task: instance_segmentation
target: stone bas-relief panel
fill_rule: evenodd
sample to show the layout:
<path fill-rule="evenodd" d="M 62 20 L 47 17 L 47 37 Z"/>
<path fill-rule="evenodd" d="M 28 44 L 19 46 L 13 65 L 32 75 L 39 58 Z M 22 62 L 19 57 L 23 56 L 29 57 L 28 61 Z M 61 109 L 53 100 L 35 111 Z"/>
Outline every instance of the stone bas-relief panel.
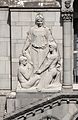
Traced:
<path fill-rule="evenodd" d="M 61 69 L 60 71 L 61 65 L 61 61 L 60 54 L 58 48 L 58 46 L 56 42 L 53 37 L 52 32 L 48 27 L 46 27 L 45 23 L 45 19 L 42 13 L 37 13 L 35 19 L 35 24 L 32 28 L 31 26 L 28 32 L 27 31 L 27 36 L 25 41 L 24 46 L 19 57 L 19 66 L 17 75 L 18 79 L 18 82 L 17 91 L 20 90 L 35 91 L 39 91 L 43 92 L 51 90 L 59 90 L 59 89 L 61 86 L 60 79 L 61 81 Z"/>

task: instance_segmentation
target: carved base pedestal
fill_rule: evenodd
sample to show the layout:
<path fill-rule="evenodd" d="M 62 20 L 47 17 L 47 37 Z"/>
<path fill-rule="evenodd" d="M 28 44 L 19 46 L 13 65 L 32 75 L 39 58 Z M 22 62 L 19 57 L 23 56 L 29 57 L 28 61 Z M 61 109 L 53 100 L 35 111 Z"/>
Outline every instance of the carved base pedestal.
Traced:
<path fill-rule="evenodd" d="M 27 93 L 32 92 L 30 93 L 35 92 L 57 92 L 61 91 L 61 89 L 62 85 L 59 83 L 55 83 L 50 86 L 48 87 L 50 88 L 45 88 L 39 89 L 35 87 L 29 88 L 30 89 L 21 88 L 19 85 L 17 88 L 17 92 L 29 92 Z"/>

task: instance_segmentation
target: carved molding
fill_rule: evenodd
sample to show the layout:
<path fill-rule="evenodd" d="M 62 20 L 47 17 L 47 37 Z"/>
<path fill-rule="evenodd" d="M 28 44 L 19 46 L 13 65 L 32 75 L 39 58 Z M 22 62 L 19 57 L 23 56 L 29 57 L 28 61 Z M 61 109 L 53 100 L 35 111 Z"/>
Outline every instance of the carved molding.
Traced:
<path fill-rule="evenodd" d="M 73 12 L 71 11 L 63 11 L 62 13 L 62 17 L 63 21 L 72 21 L 73 16 Z"/>

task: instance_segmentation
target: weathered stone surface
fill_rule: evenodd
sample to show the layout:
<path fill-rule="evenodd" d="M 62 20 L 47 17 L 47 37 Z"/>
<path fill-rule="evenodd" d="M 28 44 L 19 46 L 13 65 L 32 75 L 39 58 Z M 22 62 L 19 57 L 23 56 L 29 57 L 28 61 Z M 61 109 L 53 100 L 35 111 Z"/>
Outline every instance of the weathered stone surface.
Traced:
<path fill-rule="evenodd" d="M 0 11 L 0 21 L 7 21 L 8 17 L 9 11 L 5 11 L 5 8 L 4 11 Z"/>
<path fill-rule="evenodd" d="M 6 68 L 5 70 L 6 65 L 5 61 L 0 61 L 0 67 L 1 65 L 0 70 L 0 74 L 6 74 Z"/>
<path fill-rule="evenodd" d="M 24 39 L 25 40 L 27 35 L 28 29 L 29 31 L 29 26 L 23 26 L 22 29 L 22 39 Z"/>
<path fill-rule="evenodd" d="M 71 64 L 72 64 L 70 60 L 70 58 L 64 58 L 64 61 L 66 65 L 64 67 L 64 71 L 71 71 L 72 67 Z"/>
<path fill-rule="evenodd" d="M 57 45 L 52 35 L 52 33 L 50 29 L 45 26 L 44 19 L 43 15 L 40 13 L 38 13 L 35 18 L 35 24 L 33 28 L 32 26 L 27 34 L 26 41 L 26 42 L 22 51 L 22 54 L 19 59 L 19 65 L 18 74 L 18 79 L 22 89 L 23 88 L 29 89 L 35 87 L 37 91 L 41 91 L 43 89 L 48 89 L 52 88 L 52 89 L 56 86 L 57 89 L 57 85 L 55 85 L 55 81 L 58 85 L 60 80 L 59 74 L 60 76 L 60 71 L 59 69 L 61 64 L 60 63 L 60 54 L 58 52 Z M 44 92 L 47 90 L 43 90 Z"/>
<path fill-rule="evenodd" d="M 72 47 L 71 46 L 69 47 L 64 47 L 64 58 L 68 58 L 72 59 Z"/>
<path fill-rule="evenodd" d="M 45 22 L 47 27 L 48 26 L 52 31 L 54 39 L 57 41 L 57 44 L 58 44 L 58 48 L 60 52 L 60 55 L 62 59 L 62 47 L 61 47 L 62 44 L 61 43 L 62 43 L 62 30 L 61 27 L 58 24 L 57 25 L 55 25 L 55 22 L 58 22 L 58 23 L 61 22 L 59 21 L 59 17 L 60 17 L 60 10 L 59 9 L 58 10 L 56 9 L 53 12 L 52 9 L 51 10 L 48 10 L 46 9 L 46 12 L 43 12 L 39 10 L 32 9 L 32 12 L 29 9 L 24 10 L 24 9 L 21 9 L 19 10 L 19 9 L 16 9 L 14 10 L 14 9 L 11 9 L 11 25 L 12 25 L 12 29 L 11 30 L 12 30 L 12 62 L 13 62 L 13 69 L 12 70 L 13 71 L 13 77 L 17 77 L 17 75 L 15 73 L 17 73 L 17 68 L 15 67 L 15 65 L 18 66 L 18 60 L 14 60 L 19 58 L 20 55 L 23 47 L 24 41 L 26 40 L 27 33 L 32 26 L 34 26 L 35 23 L 35 15 L 38 13 L 39 13 L 39 11 L 40 11 L 40 13 L 42 13 L 45 18 Z M 54 34 L 55 31 L 57 31 L 57 26 L 58 26 L 58 31 L 59 31 L 59 33 L 55 35 Z M 37 12 L 34 12 L 34 10 Z M 44 9 L 43 11 L 45 11 Z M 27 11 L 29 11 L 28 13 Z M 49 13 L 48 11 L 50 11 Z M 59 33 L 61 34 L 59 35 Z M 18 12 L 18 11 L 20 11 Z M 47 17 L 47 16 L 49 16 Z M 55 26 L 53 27 L 53 26 Z M 24 12 L 23 11 L 24 11 Z M 58 19 L 57 19 L 58 18 Z M 56 28 L 56 29 L 55 28 Z M 54 29 L 55 29 L 55 30 Z M 60 31 L 59 30 L 60 30 Z M 61 32 L 61 33 L 60 33 Z M 61 36 L 61 37 L 60 37 Z M 59 43 L 60 42 L 60 43 Z M 14 86 L 14 85 L 13 86 Z"/>
<path fill-rule="evenodd" d="M 72 92 L 55 93 L 57 94 L 54 93 L 54 95 L 50 93 L 30 93 L 32 94 L 26 93 L 17 93 L 16 101 L 14 98 L 16 109 L 15 107 L 15 112 L 13 112 L 9 114 L 6 115 L 6 117 L 10 117 L 10 116 L 15 118 L 16 114 L 19 118 L 21 113 L 21 117 L 24 118 L 24 114 L 26 116 L 28 120 L 35 120 L 39 115 L 39 119 L 48 118 L 46 117 L 53 119 L 53 120 L 57 119 L 62 120 L 66 120 L 66 119 L 68 120 L 74 117 L 73 114 L 77 114 L 78 106 L 76 103 L 78 102 L 76 101 L 78 97 L 77 92 L 78 91 L 74 92 L 70 91 Z M 8 98 L 9 101 L 12 98 Z M 26 114 L 28 113 L 30 112 L 30 114 Z M 52 107 L 49 106 L 53 105 L 52 106 Z"/>
<path fill-rule="evenodd" d="M 12 39 L 21 39 L 21 27 L 19 26 L 12 26 L 12 30 L 11 28 L 12 32 Z"/>
<path fill-rule="evenodd" d="M 68 84 L 72 85 L 72 71 L 68 70 L 70 71 L 64 71 L 64 76 L 65 82 L 64 80 L 64 85 L 70 85 Z M 71 80 L 71 81 L 70 82 L 70 80 Z"/>
<path fill-rule="evenodd" d="M 15 58 L 19 57 L 19 56 L 21 53 L 23 47 L 23 43 L 19 43 L 18 45 L 18 43 L 14 43 L 13 45 L 12 43 L 12 54 L 13 56 L 11 57 Z"/>
<path fill-rule="evenodd" d="M 3 8 L 1 9 L 0 10 L 0 89 L 10 89 L 10 30 L 9 32 L 10 29 L 8 24 L 8 20 L 9 12 L 7 8 Z M 1 120 L 1 117 L 0 119 Z"/>
<path fill-rule="evenodd" d="M 10 91 L 10 78 L 9 77 L 7 78 L 1 78 L 0 81 L 0 89 L 2 90 L 5 89 L 3 90 L 8 90 L 9 89 Z M 4 74 L 3 75 L 4 77 Z"/>
<path fill-rule="evenodd" d="M 70 39 L 70 34 L 66 34 L 64 35 L 65 43 L 64 41 L 64 46 L 69 47 L 73 46 L 72 45 L 71 43 L 72 41 Z"/>
<path fill-rule="evenodd" d="M 9 50 L 8 42 L 2 41 L 0 43 L 0 56 L 4 57 L 8 57 L 8 48 Z"/>
<path fill-rule="evenodd" d="M 7 38 L 10 36 L 9 33 L 10 35 L 9 30 L 9 25 L 0 25 L 0 37 Z"/>
<path fill-rule="evenodd" d="M 16 99 L 11 98 L 9 99 L 7 99 L 7 113 L 10 113 L 14 111 L 15 109 L 16 111 L 15 100 Z"/>
<path fill-rule="evenodd" d="M 4 95 L 0 95 L 0 120 L 3 120 L 3 116 L 5 112 L 5 107 L 6 97 Z"/>
<path fill-rule="evenodd" d="M 20 12 L 19 15 L 19 20 L 17 21 L 31 21 L 32 15 L 31 17 L 31 12 Z"/>
<path fill-rule="evenodd" d="M 17 62 L 13 62 L 12 65 L 13 66 L 12 71 L 14 73 L 12 73 L 15 77 L 17 74 L 17 72 L 16 72 L 18 69 L 18 63 Z"/>
<path fill-rule="evenodd" d="M 52 26 L 52 32 L 54 39 L 61 39 L 62 40 L 63 39 L 62 32 L 62 27 L 58 26 L 54 26 L 53 28 Z M 56 35 L 56 31 L 58 31 L 57 33 Z"/>
<path fill-rule="evenodd" d="M 11 22 L 19 21 L 19 13 L 17 12 L 12 12 L 11 15 L 11 19 L 12 21 Z"/>

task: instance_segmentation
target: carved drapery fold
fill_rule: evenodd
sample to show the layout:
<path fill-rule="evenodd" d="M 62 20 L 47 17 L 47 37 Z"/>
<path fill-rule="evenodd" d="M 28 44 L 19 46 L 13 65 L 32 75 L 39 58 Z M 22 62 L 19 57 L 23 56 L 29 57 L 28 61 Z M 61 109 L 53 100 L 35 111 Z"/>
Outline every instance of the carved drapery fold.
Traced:
<path fill-rule="evenodd" d="M 35 24 L 34 26 L 30 28 L 29 33 L 28 31 L 26 41 L 25 43 L 22 51 L 22 55 L 19 58 L 19 67 L 17 75 L 18 75 L 18 80 L 20 88 L 20 89 L 24 88 L 25 89 L 30 89 L 31 87 L 32 91 L 34 89 L 37 91 L 41 91 L 45 89 L 50 89 L 55 87 L 59 87 L 61 85 L 60 82 L 60 73 L 61 75 L 60 69 L 61 65 L 60 60 L 60 55 L 58 49 L 57 44 L 52 35 L 52 31 L 47 27 L 44 24 L 44 18 L 42 14 L 40 13 L 39 12 L 36 16 L 35 20 Z M 19 90 L 19 87 L 18 88 Z"/>

